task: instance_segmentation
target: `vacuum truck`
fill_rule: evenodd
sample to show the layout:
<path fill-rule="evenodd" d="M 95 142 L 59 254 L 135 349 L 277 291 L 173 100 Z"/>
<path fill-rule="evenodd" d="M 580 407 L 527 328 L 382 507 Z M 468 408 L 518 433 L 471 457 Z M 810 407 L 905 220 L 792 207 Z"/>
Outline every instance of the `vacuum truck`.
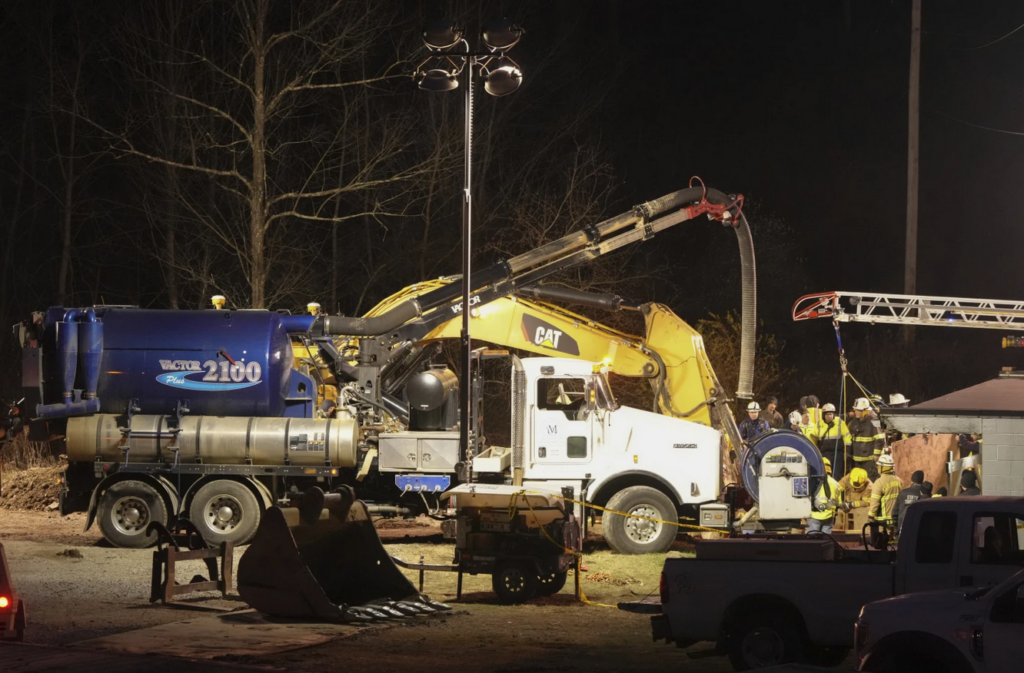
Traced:
<path fill-rule="evenodd" d="M 464 381 L 438 361 L 441 342 L 455 336 L 463 305 L 459 278 L 443 278 L 406 288 L 361 317 L 225 309 L 222 299 L 207 311 L 150 310 L 126 306 L 54 307 L 15 327 L 22 346 L 22 383 L 26 398 L 18 409 L 34 439 L 63 443 L 69 463 L 61 482 L 60 512 L 87 511 L 86 529 L 96 522 L 107 541 L 126 548 L 151 545 L 148 524 L 188 516 L 210 543 L 250 541 L 266 510 L 313 487 L 328 491 L 343 484 L 356 486 L 371 515 L 406 516 L 442 513 L 441 494 L 454 485 L 476 481 L 575 489 L 581 500 L 627 514 L 604 517 L 603 532 L 614 549 L 629 553 L 665 551 L 675 537 L 675 527 L 662 522 L 712 513 L 723 492 L 723 466 L 746 455 L 728 404 L 731 400 L 717 380 L 698 333 L 661 304 L 631 305 L 614 295 L 595 295 L 540 283 L 545 278 L 704 214 L 737 233 L 743 267 L 743 338 L 738 397 L 751 397 L 755 313 L 753 247 L 740 198 L 696 186 L 676 192 L 472 274 L 470 309 L 474 339 L 547 357 L 525 358 L 479 349 L 474 358 L 508 357 L 512 392 L 511 447 L 489 446 L 484 428 L 481 378 Z M 622 333 L 558 307 L 558 303 L 643 311 L 647 331 L 643 338 Z M 607 374 L 643 377 L 652 385 L 656 407 L 651 412 L 617 405 Z M 457 402 L 460 384 L 470 386 L 476 417 L 460 420 Z M 799 435 L 783 439 L 809 455 L 817 451 Z M 470 442 L 460 442 L 461 423 L 468 423 Z M 807 500 L 807 494 L 794 488 L 787 498 Z M 820 478 L 820 463 L 810 465 L 810 478 Z M 760 454 L 750 464 L 760 471 Z"/>

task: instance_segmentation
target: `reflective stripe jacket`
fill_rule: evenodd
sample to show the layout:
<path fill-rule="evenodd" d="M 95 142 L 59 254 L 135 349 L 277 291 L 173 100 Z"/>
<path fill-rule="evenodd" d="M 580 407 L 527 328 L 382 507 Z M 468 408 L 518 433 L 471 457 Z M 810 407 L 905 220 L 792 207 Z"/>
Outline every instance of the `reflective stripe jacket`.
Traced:
<path fill-rule="evenodd" d="M 872 484 L 871 502 L 869 516 L 882 521 L 891 522 L 896 500 L 902 488 L 902 482 L 893 474 L 883 474 Z"/>
<path fill-rule="evenodd" d="M 851 446 L 853 439 L 850 431 L 844 420 L 834 418 L 831 424 L 826 424 L 823 419 L 816 424 L 811 424 L 807 433 L 808 438 L 813 442 L 826 457 L 830 457 L 835 450 L 837 445 L 841 441 L 845 447 Z"/>
<path fill-rule="evenodd" d="M 869 479 L 861 489 L 856 489 L 852 486 L 849 473 L 839 481 L 839 487 L 842 493 L 842 501 L 848 503 L 851 509 L 867 507 L 870 505 L 870 500 L 872 483 Z"/>
<path fill-rule="evenodd" d="M 825 482 L 820 486 L 812 504 L 812 511 L 810 516 L 815 519 L 822 520 L 828 520 L 832 518 L 836 515 L 837 507 L 842 501 L 842 492 L 838 483 L 830 476 L 827 477 L 828 489 L 826 493 Z M 834 502 L 833 506 L 824 510 L 818 509 L 824 505 L 825 507 L 831 498 Z"/>
<path fill-rule="evenodd" d="M 878 420 L 870 417 L 864 418 L 854 418 L 850 424 L 850 431 L 853 435 L 852 442 L 852 453 L 854 460 L 859 462 L 868 460 L 881 455 L 884 445 L 885 435 Z"/>

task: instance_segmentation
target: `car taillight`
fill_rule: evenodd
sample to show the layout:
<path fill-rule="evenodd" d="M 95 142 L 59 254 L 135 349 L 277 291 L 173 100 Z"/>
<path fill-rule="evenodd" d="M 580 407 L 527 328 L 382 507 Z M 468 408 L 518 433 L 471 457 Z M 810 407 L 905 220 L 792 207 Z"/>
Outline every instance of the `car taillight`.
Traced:
<path fill-rule="evenodd" d="M 970 645 L 971 651 L 979 660 L 983 659 L 984 648 L 983 645 L 983 630 L 979 629 L 972 629 L 970 637 Z"/>
<path fill-rule="evenodd" d="M 659 586 L 661 602 L 663 605 L 669 603 L 669 594 L 668 585 L 664 571 L 663 571 L 660 576 Z"/>
<path fill-rule="evenodd" d="M 0 595 L 0 609 L 5 609 L 9 607 L 10 601 L 8 597 Z"/>
<path fill-rule="evenodd" d="M 858 657 L 866 647 L 869 640 L 869 627 L 867 623 L 859 620 L 855 625 L 855 636 L 854 640 L 856 653 L 857 651 Z"/>

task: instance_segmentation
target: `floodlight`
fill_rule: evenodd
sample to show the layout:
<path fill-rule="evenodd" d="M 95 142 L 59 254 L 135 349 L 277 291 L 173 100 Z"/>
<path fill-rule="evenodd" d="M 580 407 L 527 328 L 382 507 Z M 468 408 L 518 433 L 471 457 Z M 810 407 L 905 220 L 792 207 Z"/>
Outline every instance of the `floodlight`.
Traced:
<path fill-rule="evenodd" d="M 431 69 L 419 75 L 418 80 L 418 87 L 424 90 L 434 92 L 442 92 L 454 90 L 458 87 L 457 72 L 440 69 Z"/>
<path fill-rule="evenodd" d="M 487 68 L 484 74 L 484 89 L 489 94 L 496 97 L 505 96 L 517 90 L 521 83 L 523 76 L 521 71 L 511 59 L 502 58 L 497 60 L 495 67 Z"/>
<path fill-rule="evenodd" d="M 462 37 L 463 31 L 446 19 L 438 19 L 427 24 L 422 33 L 423 40 L 426 46 L 433 50 L 443 50 L 448 49 L 458 44 Z"/>
<path fill-rule="evenodd" d="M 511 48 L 517 44 L 521 38 L 524 30 L 506 18 L 502 19 L 490 21 L 485 24 L 482 34 L 482 38 L 485 44 L 493 50 L 503 52 Z"/>

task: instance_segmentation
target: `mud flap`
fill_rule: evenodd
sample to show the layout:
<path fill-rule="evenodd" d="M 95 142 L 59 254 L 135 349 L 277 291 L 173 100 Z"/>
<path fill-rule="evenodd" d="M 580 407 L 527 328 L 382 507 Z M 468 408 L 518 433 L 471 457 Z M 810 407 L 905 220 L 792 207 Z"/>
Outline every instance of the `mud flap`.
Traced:
<path fill-rule="evenodd" d="M 306 493 L 297 510 L 288 507 L 291 519 L 298 513 L 298 525 L 290 529 L 286 510 L 276 506 L 267 510 L 251 543 L 239 561 L 238 592 L 248 604 L 261 612 L 276 616 L 334 621 L 358 621 L 401 616 L 402 603 L 397 604 L 398 613 L 386 609 L 391 602 L 404 602 L 421 608 L 420 613 L 449 608 L 419 594 L 415 587 L 395 565 L 381 543 L 365 504 L 356 500 L 351 488 L 343 488 L 326 496 L 316 488 Z M 320 514 L 325 506 L 329 515 L 326 519 Z"/>

